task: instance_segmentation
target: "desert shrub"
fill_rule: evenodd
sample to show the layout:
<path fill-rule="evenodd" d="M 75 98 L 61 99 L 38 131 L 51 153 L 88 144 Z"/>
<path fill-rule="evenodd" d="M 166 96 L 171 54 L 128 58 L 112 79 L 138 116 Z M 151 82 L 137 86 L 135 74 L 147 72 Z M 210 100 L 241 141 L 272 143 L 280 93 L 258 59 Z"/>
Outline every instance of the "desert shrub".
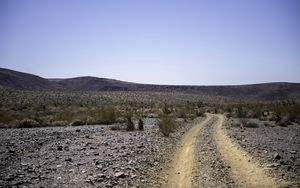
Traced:
<path fill-rule="evenodd" d="M 234 128 L 243 128 L 243 126 L 240 120 L 233 118 L 228 118 L 225 124 L 226 126 Z"/>
<path fill-rule="evenodd" d="M 81 120 L 76 120 L 70 123 L 72 124 L 69 125 L 74 126 L 79 126 L 84 125 L 87 123 Z"/>
<path fill-rule="evenodd" d="M 139 119 L 138 126 L 139 130 L 144 130 L 144 124 L 142 120 L 143 119 Z"/>
<path fill-rule="evenodd" d="M 231 125 L 231 127 L 236 128 L 243 128 L 242 124 L 237 122 L 232 122 Z"/>
<path fill-rule="evenodd" d="M 241 124 L 242 127 L 245 127 L 248 122 L 248 119 L 246 118 L 240 118 L 239 120 Z"/>
<path fill-rule="evenodd" d="M 274 114 L 271 114 L 267 116 L 267 120 L 270 121 L 278 121 L 278 117 Z"/>
<path fill-rule="evenodd" d="M 19 128 L 28 128 L 39 127 L 39 123 L 37 121 L 30 119 L 25 119 L 23 120 L 19 122 L 18 122 L 16 127 Z"/>
<path fill-rule="evenodd" d="M 247 113 L 245 108 L 239 107 L 237 109 L 236 116 L 237 114 L 237 118 L 245 119 L 247 117 Z"/>
<path fill-rule="evenodd" d="M 186 118 L 193 119 L 197 116 L 201 116 L 203 112 L 204 111 L 200 111 L 200 109 L 195 109 L 197 108 L 190 103 L 188 101 L 186 104 L 182 106 L 178 106 L 176 109 L 176 111 L 175 116 L 179 118 Z M 164 114 L 166 114 L 165 112 Z"/>
<path fill-rule="evenodd" d="M 177 110 L 176 116 L 179 118 L 186 118 L 187 117 L 187 113 L 184 108 L 181 108 Z"/>
<path fill-rule="evenodd" d="M 12 112 L 7 109 L 0 109 L 0 122 L 4 124 L 6 124 L 14 120 L 12 113 Z"/>
<path fill-rule="evenodd" d="M 133 131 L 135 129 L 134 124 L 131 119 L 131 117 L 128 117 L 127 119 L 126 130 L 129 131 Z"/>
<path fill-rule="evenodd" d="M 122 127 L 119 125 L 113 125 L 109 128 L 114 131 L 121 130 L 122 130 Z"/>
<path fill-rule="evenodd" d="M 198 116 L 199 117 L 204 115 L 204 111 L 200 109 L 197 109 L 196 112 L 196 116 Z"/>
<path fill-rule="evenodd" d="M 286 127 L 290 124 L 289 121 L 288 121 L 285 119 L 281 120 L 279 120 L 281 121 L 277 124 L 282 127 Z"/>
<path fill-rule="evenodd" d="M 59 126 L 57 127 L 61 126 L 65 126 L 69 124 L 68 123 L 67 121 L 54 121 L 49 125 L 54 126 Z"/>
<path fill-rule="evenodd" d="M 95 119 L 99 122 L 98 123 L 108 124 L 112 124 L 112 123 L 116 122 L 117 118 L 116 111 L 114 107 L 110 106 L 109 106 L 107 107 L 106 107 L 100 110 L 97 115 Z"/>
<path fill-rule="evenodd" d="M 275 127 L 275 123 L 274 123 L 267 121 L 265 123 L 264 121 L 264 126 L 267 127 Z"/>
<path fill-rule="evenodd" d="M 255 120 L 249 120 L 244 126 L 244 127 L 251 128 L 258 128 L 259 127 L 259 123 L 257 119 L 257 121 Z"/>
<path fill-rule="evenodd" d="M 61 109 L 56 109 L 54 120 L 55 121 L 63 121 L 72 122 L 74 114 L 73 116 L 73 114 L 71 110 L 65 109 L 62 111 L 59 110 Z"/>
<path fill-rule="evenodd" d="M 0 128 L 9 128 L 10 126 L 8 124 L 0 123 Z"/>
<path fill-rule="evenodd" d="M 128 120 L 124 117 L 118 117 L 117 119 L 116 117 L 116 122 L 119 123 L 126 123 L 127 121 Z"/>
<path fill-rule="evenodd" d="M 162 113 L 165 114 L 171 114 L 172 112 L 172 107 L 167 105 L 168 104 L 164 104 L 162 108 Z"/>
<path fill-rule="evenodd" d="M 168 116 L 164 116 L 159 119 L 158 124 L 157 124 L 160 130 L 163 134 L 164 136 L 168 137 L 170 133 L 174 131 L 174 130 L 178 128 L 178 124 L 173 117 Z"/>
<path fill-rule="evenodd" d="M 149 113 L 147 116 L 147 117 L 152 118 L 158 118 L 160 116 L 158 114 L 154 113 Z"/>
<path fill-rule="evenodd" d="M 286 115 L 284 116 L 279 118 L 278 126 L 279 124 L 279 126 L 286 127 L 291 124 L 291 121 L 292 123 L 295 119 L 294 120 L 295 117 L 294 116 L 289 114 L 290 115 Z"/>
<path fill-rule="evenodd" d="M 86 118 L 86 124 L 89 125 L 94 125 L 98 123 L 94 117 L 88 116 Z"/>

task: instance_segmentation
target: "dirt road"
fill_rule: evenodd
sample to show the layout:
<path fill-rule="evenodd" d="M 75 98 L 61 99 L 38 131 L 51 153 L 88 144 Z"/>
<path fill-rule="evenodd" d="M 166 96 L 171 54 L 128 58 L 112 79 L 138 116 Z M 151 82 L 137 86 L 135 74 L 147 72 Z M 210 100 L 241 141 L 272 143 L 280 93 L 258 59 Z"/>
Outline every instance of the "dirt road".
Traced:
<path fill-rule="evenodd" d="M 211 117 L 209 117 L 192 128 L 184 135 L 180 143 L 180 147 L 174 156 L 174 159 L 172 163 L 171 168 L 169 172 L 169 176 L 166 187 L 173 188 L 187 188 L 192 186 L 192 173 L 194 164 L 195 154 L 195 143 L 198 135 L 204 125 L 208 122 Z"/>
<path fill-rule="evenodd" d="M 267 174 L 267 173 L 251 156 L 232 140 L 227 136 L 222 127 L 224 119 L 224 116 L 218 115 L 207 114 L 207 118 L 200 123 L 196 125 L 185 134 L 180 142 L 180 146 L 174 156 L 174 158 L 170 169 L 166 187 L 174 188 L 181 187 L 189 188 L 190 187 L 271 187 L 280 187 L 287 184 L 279 181 Z"/>
<path fill-rule="evenodd" d="M 224 116 L 220 115 L 217 115 L 218 119 L 214 126 L 214 136 L 216 140 L 218 150 L 221 154 L 224 160 L 231 168 L 231 173 L 236 183 L 241 187 L 279 187 L 279 183 L 277 183 L 275 179 L 267 175 L 264 171 L 262 167 L 258 165 L 258 164 L 250 155 L 231 140 L 224 132 L 222 127 L 224 120 Z"/>

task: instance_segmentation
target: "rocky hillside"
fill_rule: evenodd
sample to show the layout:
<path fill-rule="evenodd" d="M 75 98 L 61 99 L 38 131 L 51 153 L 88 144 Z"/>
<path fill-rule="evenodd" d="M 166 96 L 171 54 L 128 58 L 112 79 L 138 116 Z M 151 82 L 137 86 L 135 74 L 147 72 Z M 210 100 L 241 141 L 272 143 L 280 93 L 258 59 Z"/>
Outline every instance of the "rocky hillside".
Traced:
<path fill-rule="evenodd" d="M 19 72 L 7 69 L 0 68 L 0 85 L 3 86 L 15 88 L 20 89 L 34 90 L 37 89 L 46 89 L 53 88 L 53 87 L 52 83 L 48 80 L 35 75 Z"/>
<path fill-rule="evenodd" d="M 295 100 L 300 100 L 300 83 L 268 83 L 247 85 L 227 86 L 196 86 L 162 85 L 140 84 L 104 78 L 90 77 L 81 77 L 65 79 L 47 79 L 34 75 L 15 71 L 7 69 L 0 68 L 0 86 L 10 87 L 18 89 L 35 90 L 51 90 L 80 91 L 148 91 L 171 92 L 179 92 L 200 94 L 204 95 L 228 97 L 236 99 L 259 100 L 268 101 L 294 99 Z"/>

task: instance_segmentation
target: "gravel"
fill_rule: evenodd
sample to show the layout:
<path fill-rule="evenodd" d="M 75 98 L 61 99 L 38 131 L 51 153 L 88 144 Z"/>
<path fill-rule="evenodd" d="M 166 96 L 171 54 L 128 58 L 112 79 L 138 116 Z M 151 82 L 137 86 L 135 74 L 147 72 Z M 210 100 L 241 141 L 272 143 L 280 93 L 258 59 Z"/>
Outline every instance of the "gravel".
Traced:
<path fill-rule="evenodd" d="M 182 135 L 192 124 L 185 126 L 178 131 L 172 134 L 169 138 L 165 137 L 158 131 L 157 127 L 146 123 L 153 123 L 153 120 L 145 120 L 145 131 L 136 131 L 130 132 L 110 130 L 109 126 L 89 126 L 67 127 L 38 128 L 26 129 L 0 129 L 0 187 L 21 187 L 25 186 L 30 187 L 159 187 L 164 180 L 162 175 L 165 168 L 168 163 L 178 141 Z"/>
<path fill-rule="evenodd" d="M 230 175 L 230 167 L 225 165 L 221 158 L 221 156 L 216 147 L 216 142 L 213 137 L 213 124 L 216 120 L 216 118 L 212 118 L 202 129 L 197 141 L 196 146 L 196 164 L 194 170 L 193 183 L 194 187 L 217 187 L 215 188 L 224 187 L 237 187 L 234 182 Z"/>
<path fill-rule="evenodd" d="M 286 127 L 281 127 L 277 126 L 273 127 L 267 127 L 261 124 L 256 128 L 240 128 L 236 126 L 231 126 L 234 122 L 238 121 L 235 119 L 230 119 L 226 121 L 225 126 L 227 134 L 232 138 L 263 165 L 272 174 L 277 178 L 289 181 L 300 187 L 300 125 L 293 125 Z"/>

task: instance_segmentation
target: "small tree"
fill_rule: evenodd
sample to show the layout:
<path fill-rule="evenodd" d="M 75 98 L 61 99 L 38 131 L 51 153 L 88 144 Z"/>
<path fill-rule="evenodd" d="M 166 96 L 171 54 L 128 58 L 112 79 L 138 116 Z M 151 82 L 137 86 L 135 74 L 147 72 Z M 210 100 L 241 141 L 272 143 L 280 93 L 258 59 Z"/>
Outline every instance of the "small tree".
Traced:
<path fill-rule="evenodd" d="M 144 130 L 144 124 L 142 120 L 143 119 L 139 119 L 139 121 L 138 126 L 139 130 Z"/>

